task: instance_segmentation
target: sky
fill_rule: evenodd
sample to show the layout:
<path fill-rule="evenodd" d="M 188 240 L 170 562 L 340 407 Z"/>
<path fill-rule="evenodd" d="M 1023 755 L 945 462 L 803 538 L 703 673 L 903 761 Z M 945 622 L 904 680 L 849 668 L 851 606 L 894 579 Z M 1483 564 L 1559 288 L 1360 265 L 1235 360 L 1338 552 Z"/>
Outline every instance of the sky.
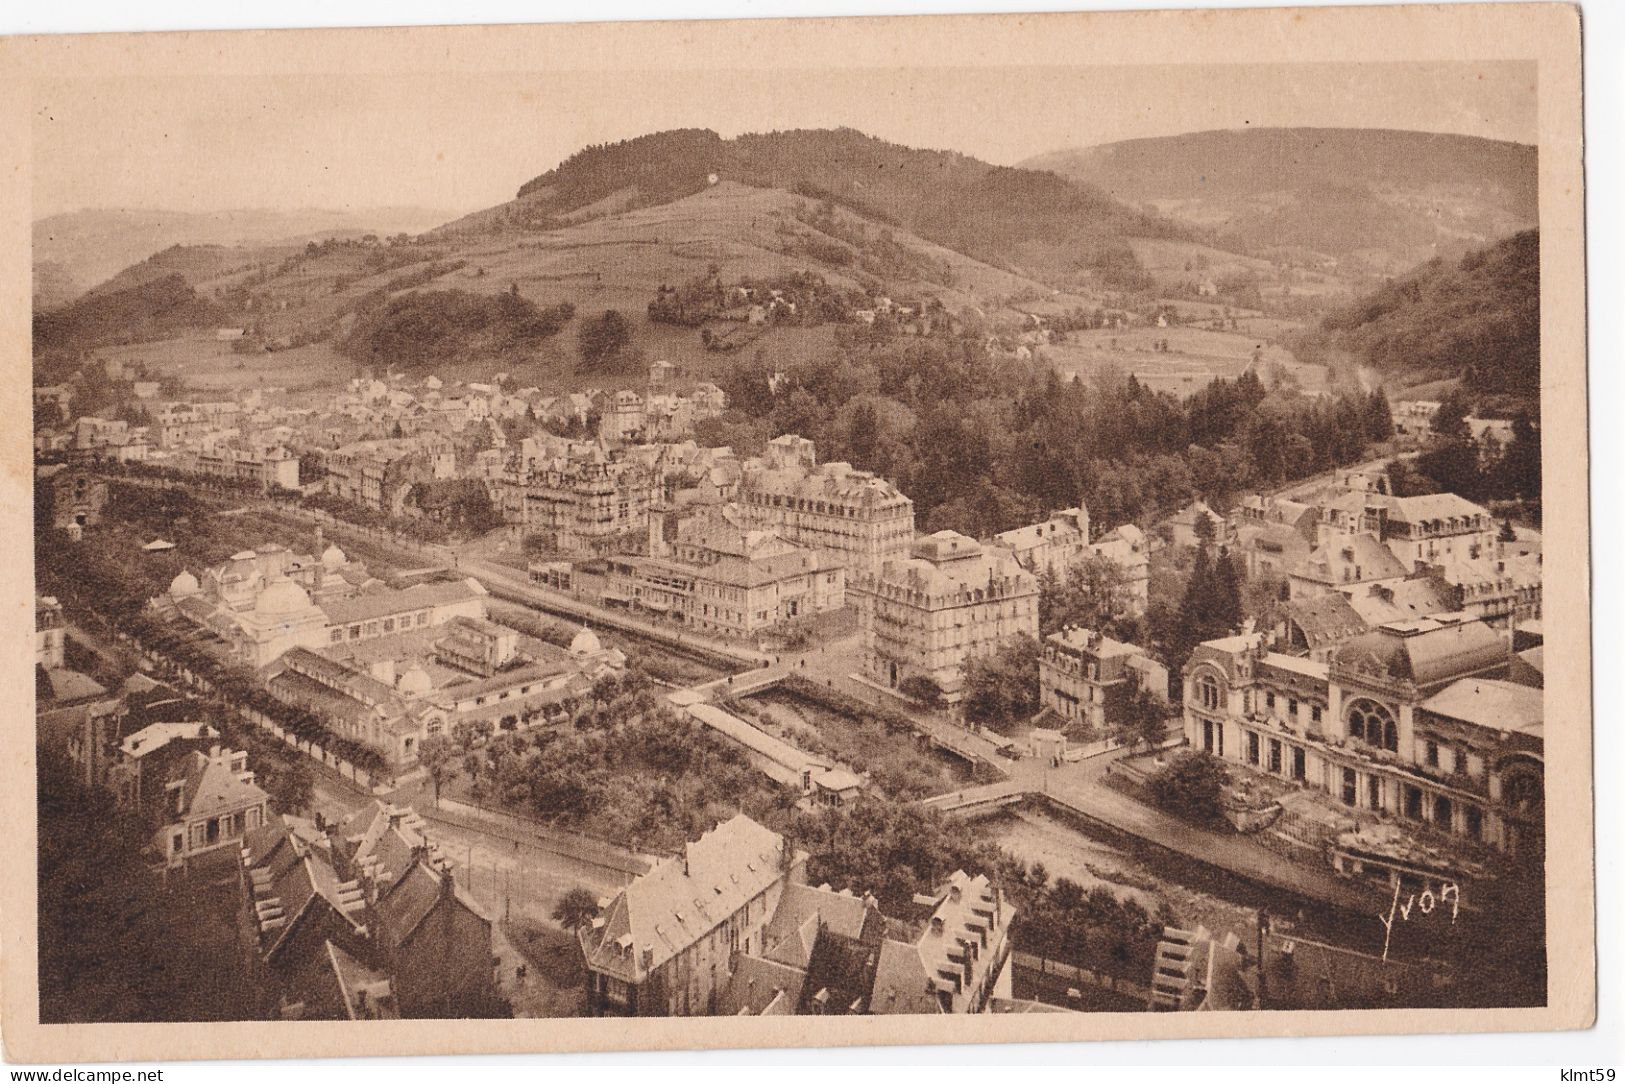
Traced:
<path fill-rule="evenodd" d="M 1395 127 L 1534 143 L 1537 127 L 1533 66 L 1522 62 L 1366 64 L 1202 65 L 603 72 L 515 72 L 233 77 L 196 76 L 62 81 L 39 89 L 34 116 L 34 216 L 95 207 L 211 211 L 242 208 L 347 210 L 406 205 L 463 213 L 505 202 L 524 183 L 587 144 L 618 140 L 674 127 L 707 127 L 727 137 L 750 131 L 845 126 L 910 146 L 955 150 L 1005 166 L 1048 151 L 1143 137 L 1252 126 Z"/>

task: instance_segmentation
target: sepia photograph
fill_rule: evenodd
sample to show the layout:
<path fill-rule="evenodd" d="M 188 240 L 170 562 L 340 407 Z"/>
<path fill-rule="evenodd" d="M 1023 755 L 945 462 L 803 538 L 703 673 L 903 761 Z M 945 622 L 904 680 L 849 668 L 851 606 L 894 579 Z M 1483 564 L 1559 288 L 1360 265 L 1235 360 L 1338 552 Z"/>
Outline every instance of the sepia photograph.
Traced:
<path fill-rule="evenodd" d="M 17 700 L 25 702 L 21 624 L 32 610 L 34 741 L 6 770 L 21 835 L 6 909 L 7 1027 L 29 1020 L 29 1050 L 89 1061 L 101 1025 L 160 1025 L 129 1040 L 166 1057 L 246 1056 L 180 1025 L 243 1025 L 285 1054 L 667 1047 L 1577 1027 L 1594 1011 L 1585 377 L 1577 23 L 1571 8 L 1461 5 L 1448 10 L 1269 12 L 903 19 L 153 35 L 0 40 L 21 91 L 15 357 L 31 370 L 31 419 L 8 431 L 6 495 L 33 517 L 12 539 Z M 385 1024 L 472 1021 L 461 1033 Z"/>

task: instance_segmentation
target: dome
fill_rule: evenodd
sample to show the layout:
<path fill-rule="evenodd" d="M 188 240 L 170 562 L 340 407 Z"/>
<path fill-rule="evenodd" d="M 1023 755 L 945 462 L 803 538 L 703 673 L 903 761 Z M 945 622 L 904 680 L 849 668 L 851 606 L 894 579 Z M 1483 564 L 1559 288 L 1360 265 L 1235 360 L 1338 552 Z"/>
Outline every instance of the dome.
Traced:
<path fill-rule="evenodd" d="M 262 616 L 282 616 L 300 613 L 310 608 L 310 600 L 304 590 L 294 581 L 286 579 L 278 579 L 271 582 L 260 594 L 255 604 L 255 613 Z"/>
<path fill-rule="evenodd" d="M 338 568 L 348 563 L 347 555 L 334 543 L 328 546 L 320 556 L 321 564 L 328 569 Z"/>
<path fill-rule="evenodd" d="M 419 665 L 414 664 L 402 673 L 397 683 L 397 690 L 405 695 L 420 695 L 430 692 L 434 686 L 432 680 L 426 671 Z"/>
<path fill-rule="evenodd" d="M 569 648 L 570 653 L 574 655 L 583 656 L 596 654 L 602 651 L 602 645 L 596 634 L 589 628 L 584 625 L 571 641 Z"/>
<path fill-rule="evenodd" d="M 172 598 L 178 599 L 196 594 L 200 589 L 199 581 L 188 571 L 184 570 L 173 579 L 169 588 L 169 593 Z"/>

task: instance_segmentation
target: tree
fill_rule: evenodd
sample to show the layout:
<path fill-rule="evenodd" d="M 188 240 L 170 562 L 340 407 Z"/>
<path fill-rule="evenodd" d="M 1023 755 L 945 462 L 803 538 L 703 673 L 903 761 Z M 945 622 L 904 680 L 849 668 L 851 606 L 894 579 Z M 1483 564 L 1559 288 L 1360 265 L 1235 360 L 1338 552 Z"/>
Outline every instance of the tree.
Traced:
<path fill-rule="evenodd" d="M 1512 436 L 1500 463 L 1501 485 L 1512 495 L 1527 500 L 1539 501 L 1542 486 L 1540 436 L 1528 412 L 1520 411 L 1513 421 Z"/>
<path fill-rule="evenodd" d="M 441 786 L 457 774 L 456 761 L 462 751 L 441 733 L 427 736 L 421 743 L 419 749 L 419 761 L 428 773 L 434 788 L 435 801 L 438 808 Z"/>
<path fill-rule="evenodd" d="M 1213 821 L 1221 817 L 1223 787 L 1228 781 L 1228 773 L 1217 759 L 1208 754 L 1192 750 L 1180 753 L 1150 777 L 1148 784 L 1151 794 L 1158 805 L 1186 819 L 1199 822 Z"/>
<path fill-rule="evenodd" d="M 943 705 L 943 692 L 940 686 L 934 679 L 924 675 L 913 675 L 899 682 L 898 691 L 909 698 L 918 702 L 929 709 L 935 710 Z"/>
<path fill-rule="evenodd" d="M 1030 635 L 1020 634 L 1001 646 L 993 655 L 973 658 L 965 662 L 963 708 L 966 719 L 1002 732 L 1016 722 L 1030 718 L 1039 711 L 1038 688 L 1040 643 Z"/>
<path fill-rule="evenodd" d="M 587 889 L 578 885 L 565 892 L 552 911 L 552 919 L 567 930 L 574 932 L 589 923 L 597 915 L 599 910 L 596 897 Z"/>
<path fill-rule="evenodd" d="M 1120 725 L 1116 728 L 1119 739 L 1127 742 L 1132 748 L 1142 746 L 1153 748 L 1162 742 L 1167 732 L 1168 706 L 1164 698 L 1136 684 L 1132 688 L 1125 704 Z"/>
<path fill-rule="evenodd" d="M 630 342 L 631 336 L 630 324 L 623 315 L 616 310 L 605 310 L 598 318 L 584 321 L 578 333 L 578 347 L 584 369 L 588 371 L 598 371 L 609 367 Z"/>
<path fill-rule="evenodd" d="M 1040 590 L 1039 601 L 1040 636 L 1064 627 L 1078 625 L 1095 630 L 1106 631 L 1127 613 L 1130 599 L 1127 571 L 1110 558 L 1096 554 L 1074 567 L 1064 580 L 1048 568 L 1041 570 L 1038 577 Z"/>

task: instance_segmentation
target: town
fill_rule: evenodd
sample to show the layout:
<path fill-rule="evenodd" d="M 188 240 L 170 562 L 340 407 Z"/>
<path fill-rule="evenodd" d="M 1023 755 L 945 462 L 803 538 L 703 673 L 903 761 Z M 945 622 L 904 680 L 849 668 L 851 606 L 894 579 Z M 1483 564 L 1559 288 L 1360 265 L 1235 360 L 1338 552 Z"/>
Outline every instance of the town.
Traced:
<path fill-rule="evenodd" d="M 741 159 L 670 206 L 721 207 L 791 269 L 753 276 L 722 265 L 605 285 L 603 270 L 515 271 L 529 241 L 478 252 L 437 232 L 309 241 L 196 289 L 180 276 L 143 279 L 129 296 L 168 299 L 130 335 L 94 315 L 95 292 L 35 322 L 34 447 L 42 1019 L 243 1020 L 1188 1011 L 1544 1004 L 1544 716 L 1538 400 L 1494 359 L 1411 381 L 1347 361 L 1353 329 L 1305 319 L 1293 283 L 1416 298 L 1352 259 L 1216 273 L 1203 253 L 1157 278 L 1137 250 L 1100 248 L 1063 294 L 864 223 L 862 203 L 766 193 Z M 1537 238 L 1527 231 L 1423 276 L 1522 266 Z M 974 275 L 1008 292 L 994 305 L 959 304 Z M 621 299 L 591 316 L 578 298 L 609 288 Z M 654 210 L 613 212 L 646 229 Z"/>

